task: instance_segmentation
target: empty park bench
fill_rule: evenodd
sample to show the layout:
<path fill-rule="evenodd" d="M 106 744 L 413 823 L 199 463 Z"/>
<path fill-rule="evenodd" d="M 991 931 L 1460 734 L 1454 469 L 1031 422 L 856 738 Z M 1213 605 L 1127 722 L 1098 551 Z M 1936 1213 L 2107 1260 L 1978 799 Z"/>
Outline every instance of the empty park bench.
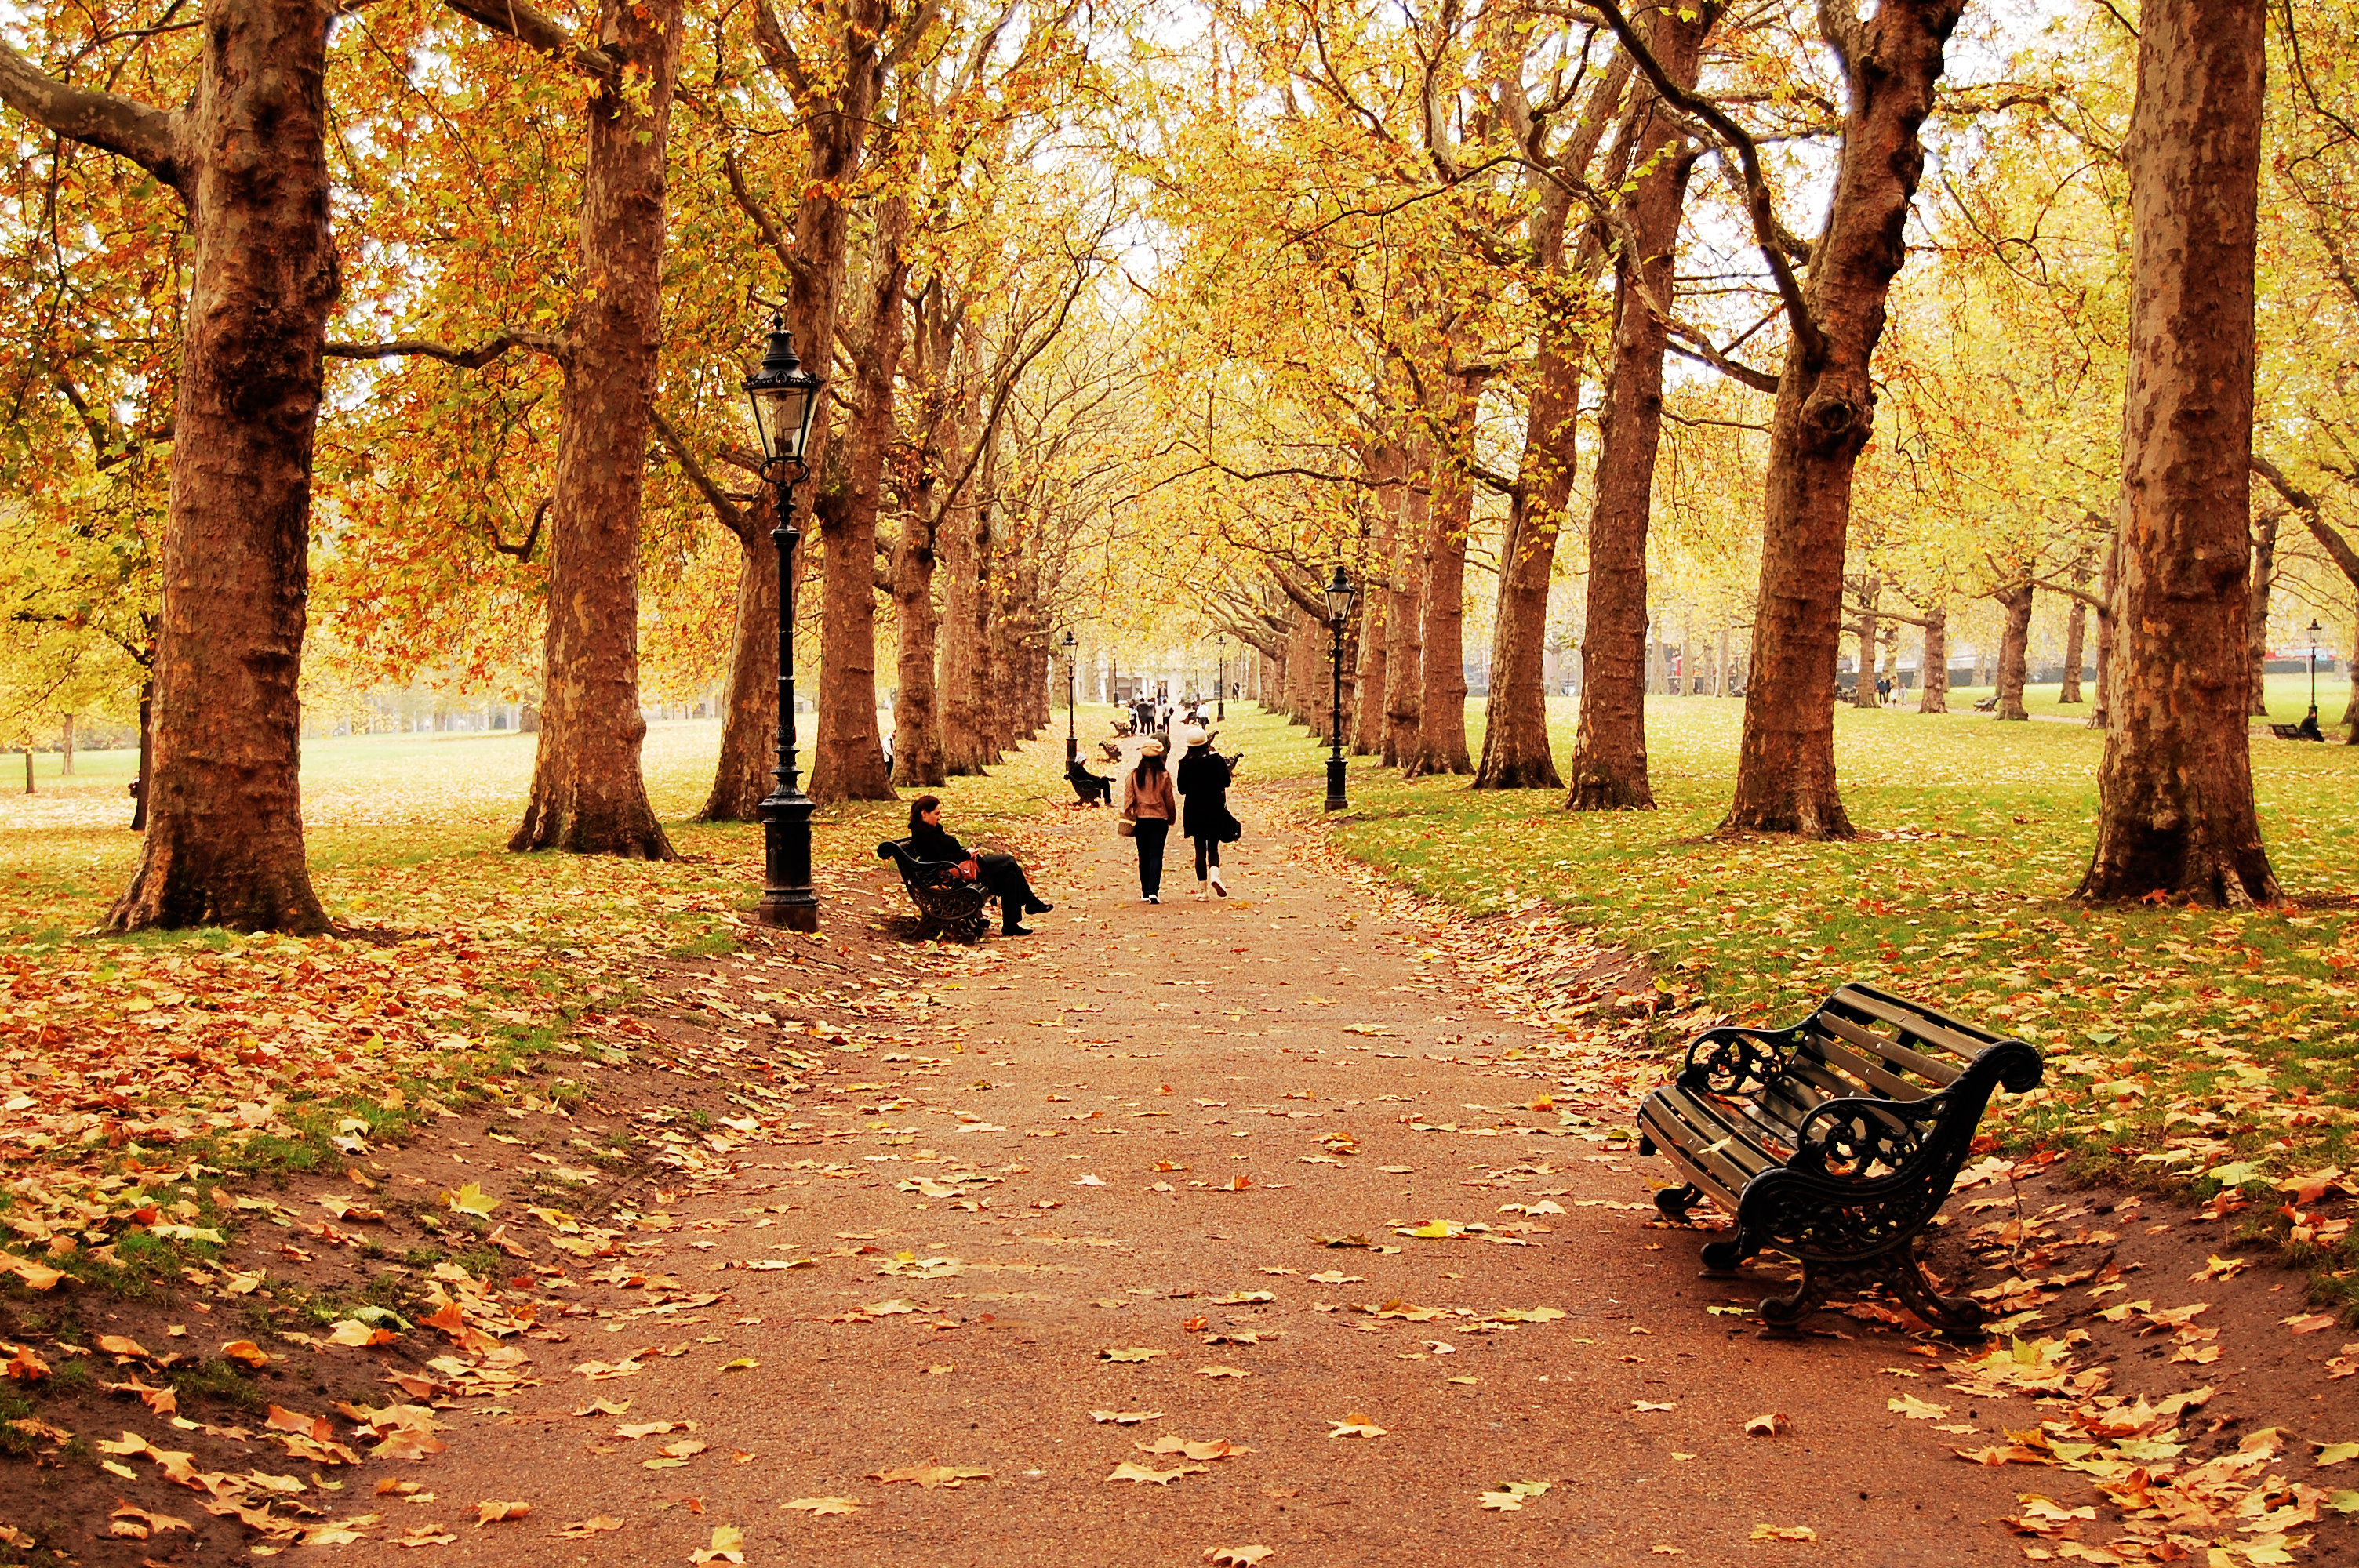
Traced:
<path fill-rule="evenodd" d="M 912 854 L 906 840 L 887 840 L 877 845 L 878 858 L 891 860 L 898 871 L 904 885 L 927 926 L 971 940 L 980 936 L 989 926 L 984 910 L 994 895 L 979 883 L 958 877 L 956 867 L 949 863 L 919 860 Z"/>
<path fill-rule="evenodd" d="M 1856 982 L 1834 991 L 1809 1019 L 1787 1030 L 1716 1027 L 1691 1040 L 1679 1077 L 1647 1096 L 1639 1112 L 1642 1153 L 1662 1152 L 1687 1180 L 1656 1195 L 1663 1215 L 1679 1220 L 1705 1195 L 1735 1217 L 1734 1235 L 1702 1247 L 1705 1268 L 1723 1273 L 1767 1247 L 1791 1255 L 1804 1267 L 1801 1284 L 1791 1295 L 1762 1301 L 1760 1314 L 1774 1327 L 1793 1327 L 1843 1281 L 1881 1281 L 1926 1323 L 1949 1333 L 1978 1331 L 1984 1312 L 1972 1299 L 1940 1295 L 1918 1261 L 1914 1240 L 1941 1208 L 1966 1159 L 1979 1119 L 1997 1087 L 2022 1094 L 2039 1084 L 2044 1064 L 2038 1050 Z"/>
<path fill-rule="evenodd" d="M 1993 695 L 1978 700 L 1973 704 L 1973 710 L 1979 712 L 1994 712 L 1997 709 L 1999 699 L 1995 692 Z"/>

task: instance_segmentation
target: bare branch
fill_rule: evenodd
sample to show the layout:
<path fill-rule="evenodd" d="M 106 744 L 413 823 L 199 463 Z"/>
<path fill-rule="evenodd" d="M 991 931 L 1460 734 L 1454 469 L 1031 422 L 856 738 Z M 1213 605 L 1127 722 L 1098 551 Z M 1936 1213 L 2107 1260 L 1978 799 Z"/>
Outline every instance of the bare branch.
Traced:
<path fill-rule="evenodd" d="M 752 544 L 751 522 L 744 508 L 721 489 L 696 457 L 677 427 L 658 409 L 650 407 L 650 417 L 665 448 L 676 460 L 690 481 L 705 498 L 721 524 L 744 543 Z"/>
<path fill-rule="evenodd" d="M 522 0 L 444 0 L 449 8 L 556 60 L 572 65 L 600 81 L 614 81 L 621 76 L 620 61 L 603 49 L 582 44 L 570 28 Z"/>
<path fill-rule="evenodd" d="M 5 41 L 0 41 L 0 100 L 44 126 L 73 141 L 123 157 L 145 168 L 189 200 L 190 172 L 183 164 L 174 116 L 135 100 L 110 93 L 76 87 L 46 75 Z"/>
<path fill-rule="evenodd" d="M 532 349 L 562 362 L 571 351 L 571 343 L 564 338 L 530 330 L 505 329 L 474 349 L 459 349 L 426 341 L 406 340 L 377 343 L 330 343 L 323 348 L 325 357 L 355 360 L 377 360 L 412 356 L 431 358 L 462 369 L 479 369 L 516 348 Z"/>

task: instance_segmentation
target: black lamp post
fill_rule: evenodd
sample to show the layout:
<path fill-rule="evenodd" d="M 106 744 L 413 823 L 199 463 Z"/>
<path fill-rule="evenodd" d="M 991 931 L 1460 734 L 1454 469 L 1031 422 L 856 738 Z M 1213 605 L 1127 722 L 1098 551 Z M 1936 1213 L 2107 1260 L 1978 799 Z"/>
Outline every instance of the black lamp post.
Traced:
<path fill-rule="evenodd" d="M 1333 578 L 1324 589 L 1331 631 L 1331 668 L 1332 682 L 1331 754 L 1327 767 L 1327 791 L 1323 808 L 1331 812 L 1349 808 L 1345 792 L 1345 764 L 1342 746 L 1341 721 L 1342 686 L 1341 661 L 1344 633 L 1357 592 L 1339 561 Z"/>
<path fill-rule="evenodd" d="M 2322 630 L 2320 622 L 2314 618 L 2307 629 L 2310 637 L 2309 665 L 2310 692 L 2310 708 L 2314 712 L 2317 707 L 2316 686 L 2316 651 L 2318 639 Z"/>
<path fill-rule="evenodd" d="M 1075 714 L 1077 686 L 1077 640 L 1070 629 L 1064 635 L 1061 644 L 1068 662 L 1068 707 L 1069 727 L 1067 749 L 1069 765 L 1078 762 L 1078 744 Z"/>
<path fill-rule="evenodd" d="M 764 923 L 808 933 L 819 929 L 819 901 L 810 878 L 812 801 L 800 790 L 797 765 L 794 704 L 792 553 L 800 536 L 794 520 L 794 490 L 806 471 L 805 459 L 823 379 L 802 368 L 781 317 L 773 315 L 763 364 L 744 384 L 764 462 L 764 476 L 777 487 L 777 524 L 771 535 L 777 548 L 779 585 L 777 765 L 773 771 L 777 787 L 760 805 L 765 838 L 765 890 L 756 914 Z"/>
<path fill-rule="evenodd" d="M 1216 639 L 1216 647 L 1218 654 L 1218 666 L 1216 692 L 1216 719 L 1225 721 L 1225 693 L 1227 684 L 1225 671 L 1225 634 L 1217 634 Z"/>

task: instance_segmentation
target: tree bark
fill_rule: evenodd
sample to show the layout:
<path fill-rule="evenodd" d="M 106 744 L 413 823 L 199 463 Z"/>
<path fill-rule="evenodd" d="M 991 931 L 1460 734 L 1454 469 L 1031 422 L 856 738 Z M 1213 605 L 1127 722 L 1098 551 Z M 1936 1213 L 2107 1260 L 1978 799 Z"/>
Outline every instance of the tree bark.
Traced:
<path fill-rule="evenodd" d="M 61 776 L 72 776 L 75 747 L 75 715 L 71 713 L 62 715 L 62 742 Z"/>
<path fill-rule="evenodd" d="M 1945 606 L 1936 603 L 1927 610 L 1922 627 L 1922 650 L 1920 655 L 1920 713 L 1947 713 L 1948 658 Z"/>
<path fill-rule="evenodd" d="M 986 762 L 982 723 L 985 581 L 979 557 L 980 508 L 953 497 L 936 533 L 945 572 L 938 683 L 941 697 L 945 772 L 953 777 L 981 773 Z M 995 447 L 984 457 L 985 484 L 995 456 Z"/>
<path fill-rule="evenodd" d="M 167 528 L 160 556 L 162 595 L 136 826 L 147 833 L 135 872 L 103 923 L 114 930 L 210 925 L 316 935 L 330 925 L 307 876 L 299 806 L 299 663 L 306 623 L 310 494 L 327 316 L 341 289 L 325 153 L 325 61 L 332 7 L 308 0 L 213 0 L 203 8 L 203 61 L 195 95 L 170 116 L 145 105 L 51 81 L 0 46 L 0 98 L 62 135 L 130 157 L 178 191 L 190 212 L 191 286 L 183 323 Z"/>
<path fill-rule="evenodd" d="M 2249 762 L 2247 603 L 2254 371 L 2256 202 L 2266 62 L 2263 0 L 2151 0 L 2141 9 L 2137 93 L 2125 147 L 2134 231 L 2128 384 L 2123 421 L 2123 529 L 2112 718 L 2100 772 L 2096 846 L 2077 896 L 2093 901 L 2182 897 L 2203 904 L 2241 907 L 2275 901 L 2279 891 L 2260 835 Z"/>
<path fill-rule="evenodd" d="M 1386 766 L 1401 766 L 1416 752 L 1422 687 L 1422 597 L 1424 586 L 1422 546 L 1431 511 L 1431 443 L 1420 435 L 1410 439 L 1400 513 L 1388 568 L 1385 613 L 1386 637 L 1385 708 L 1386 725 L 1381 760 Z"/>
<path fill-rule="evenodd" d="M 1472 788 L 1560 788 L 1549 742 L 1545 681 L 1547 619 L 1558 537 L 1574 477 L 1580 385 L 1579 366 L 1569 343 L 1547 342 L 1537 356 L 1527 413 L 1523 460 L 1500 548 L 1500 568 L 1483 752 Z"/>
<path fill-rule="evenodd" d="M 841 438 L 844 448 L 842 487 L 818 497 L 814 511 L 824 544 L 821 668 L 811 797 L 822 805 L 852 800 L 897 798 L 886 762 L 876 714 L 875 627 L 877 528 L 886 449 L 895 437 L 895 395 L 903 343 L 908 269 L 905 247 L 914 219 L 908 196 L 897 193 L 880 201 L 874 221 L 867 287 L 853 367 L 852 403 Z"/>
<path fill-rule="evenodd" d="M 529 800 L 508 847 L 670 860 L 674 852 L 647 799 L 638 755 L 646 727 L 639 707 L 637 629 L 639 551 L 644 469 L 661 328 L 661 273 L 666 237 L 666 153 L 680 31 L 681 0 L 602 0 L 599 38 L 622 70 L 595 83 L 589 103 L 589 144 L 581 211 L 581 257 L 587 287 L 569 327 L 554 489 L 541 720 Z"/>
<path fill-rule="evenodd" d="M 1878 704 L 1875 686 L 1876 644 L 1879 622 L 1877 607 L 1881 588 L 1880 579 L 1871 575 L 1861 579 L 1859 594 L 1859 618 L 1856 630 L 1859 651 L 1853 701 L 1854 708 L 1875 708 Z"/>
<path fill-rule="evenodd" d="M 1407 454 L 1398 443 L 1387 440 L 1366 460 L 1378 522 L 1373 538 L 1366 542 L 1358 601 L 1361 630 L 1354 708 L 1348 745 L 1355 755 L 1379 755 L 1388 762 L 1393 760 L 1387 708 L 1392 643 L 1392 574 L 1397 570 L 1396 542 L 1401 531 L 1401 514 L 1408 503 Z M 1366 580 L 1368 561 L 1376 563 L 1383 583 Z"/>
<path fill-rule="evenodd" d="M 2253 520 L 2251 546 L 2252 551 L 2247 599 L 2247 631 L 2250 680 L 2247 713 L 2254 717 L 2267 717 L 2268 710 L 2266 696 L 2265 668 L 2268 642 L 2268 608 L 2273 586 L 2279 517 L 2274 514 Z"/>
<path fill-rule="evenodd" d="M 1875 399 L 1870 363 L 1884 326 L 1889 286 L 1905 260 L 1904 231 L 1924 161 L 1919 133 L 1943 68 L 1943 49 L 1965 0 L 1884 0 L 1866 21 L 1845 5 L 1821 6 L 1821 20 L 1842 60 L 1849 91 L 1834 194 L 1803 292 L 1814 331 L 1796 331 L 1780 375 L 1766 480 L 1764 553 L 1734 798 L 1723 830 L 1790 832 L 1810 838 L 1848 838 L 1854 831 L 1838 794 L 1833 748 L 1832 705 L 1851 491 L 1857 458 L 1872 430 Z"/>
<path fill-rule="evenodd" d="M 764 483 L 745 516 L 730 665 L 723 698 L 723 728 L 714 782 L 701 813 L 704 821 L 759 821 L 759 805 L 773 786 L 778 714 L 778 595 L 777 550 L 770 538 L 777 516 L 775 491 Z M 799 551 L 794 564 L 799 578 L 803 558 Z"/>
<path fill-rule="evenodd" d="M 1422 556 L 1426 579 L 1421 591 L 1420 675 L 1417 741 L 1403 764 L 1405 777 L 1472 773 L 1473 766 L 1466 738 L 1467 684 L 1463 670 L 1464 574 L 1473 509 L 1472 481 L 1466 471 L 1483 379 L 1481 374 L 1452 375 L 1448 395 L 1451 405 L 1440 412 L 1447 449 L 1436 452 L 1432 471 L 1432 495 Z"/>
<path fill-rule="evenodd" d="M 2121 533 L 2118 524 L 2108 540 L 2107 550 L 2100 579 L 2099 599 L 2102 606 L 2097 610 L 2097 641 L 2095 697 L 2089 727 L 2102 730 L 2109 727 L 2115 626 L 2117 619 L 2121 552 Z"/>
<path fill-rule="evenodd" d="M 2003 720 L 2027 720 L 2029 717 L 2023 701 L 2027 677 L 2027 650 L 2029 628 L 2034 608 L 2034 585 L 2027 579 L 1993 594 L 2005 614 L 1996 676 L 1997 718 Z"/>
<path fill-rule="evenodd" d="M 2059 699 L 2060 705 L 2078 705 L 2083 701 L 2082 690 L 2082 669 L 2085 661 L 2088 606 L 2082 599 L 2071 599 L 2067 619 L 2064 665 Z M 2073 579 L 2075 586 L 2084 586 L 2087 576 L 2086 563 L 2084 559 L 2075 564 Z"/>

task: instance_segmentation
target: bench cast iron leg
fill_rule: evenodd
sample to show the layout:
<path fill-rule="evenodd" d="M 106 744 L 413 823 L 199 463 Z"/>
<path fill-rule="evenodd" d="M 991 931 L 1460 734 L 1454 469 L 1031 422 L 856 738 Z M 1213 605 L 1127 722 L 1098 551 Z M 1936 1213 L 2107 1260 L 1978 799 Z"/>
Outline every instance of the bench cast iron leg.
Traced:
<path fill-rule="evenodd" d="M 1984 1314 L 1981 1304 L 1969 1298 L 1942 1295 L 1935 1288 L 1909 1243 L 1885 1254 L 1843 1267 L 1805 1261 L 1802 1283 L 1791 1295 L 1765 1299 L 1758 1307 L 1764 1321 L 1774 1328 L 1791 1329 L 1823 1304 L 1832 1285 L 1841 1280 L 1875 1281 L 1886 1284 L 1918 1316 L 1941 1333 L 1969 1336 L 1979 1335 Z"/>

